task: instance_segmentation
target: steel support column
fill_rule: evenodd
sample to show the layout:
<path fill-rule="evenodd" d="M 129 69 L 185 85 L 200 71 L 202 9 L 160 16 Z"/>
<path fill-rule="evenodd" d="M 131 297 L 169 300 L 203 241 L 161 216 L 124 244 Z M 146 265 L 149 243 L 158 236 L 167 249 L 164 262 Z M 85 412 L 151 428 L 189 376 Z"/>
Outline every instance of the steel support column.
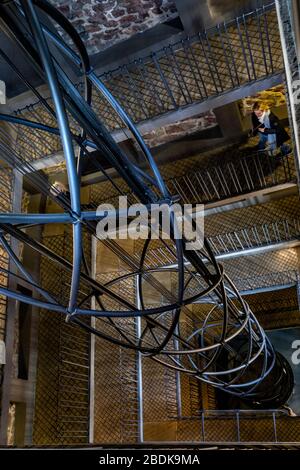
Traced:
<path fill-rule="evenodd" d="M 137 381 L 137 389 L 138 411 L 138 443 L 144 443 L 144 431 L 143 408 L 143 384 L 142 361 L 142 353 L 138 351 L 136 353 Z M 137 337 L 141 338 L 142 331 L 141 324 L 141 318 L 139 317 L 135 319 L 136 325 Z M 141 302 L 139 294 L 138 282 L 138 278 L 136 276 L 136 305 L 139 310 L 141 307 Z"/>

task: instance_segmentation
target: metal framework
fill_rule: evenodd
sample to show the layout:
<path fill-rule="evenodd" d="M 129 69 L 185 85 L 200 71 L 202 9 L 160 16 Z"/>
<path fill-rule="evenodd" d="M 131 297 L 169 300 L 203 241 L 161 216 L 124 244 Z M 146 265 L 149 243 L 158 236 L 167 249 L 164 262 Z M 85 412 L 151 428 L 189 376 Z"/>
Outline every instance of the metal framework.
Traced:
<path fill-rule="evenodd" d="M 259 86 L 261 90 L 282 83 L 283 62 L 280 47 L 280 40 L 274 1 L 246 14 L 220 24 L 189 37 L 179 34 L 161 43 L 153 51 L 143 50 L 141 55 L 137 53 L 132 60 L 124 57 L 117 62 L 96 71 L 98 77 L 118 100 L 133 121 L 142 125 L 144 132 L 150 131 L 154 123 L 159 127 L 188 117 L 193 107 L 197 108 L 191 114 L 196 115 L 226 103 L 226 95 L 235 91 L 239 94 L 243 88 L 248 87 L 244 96 L 251 95 L 251 84 L 255 83 L 255 93 Z M 93 89 L 93 106 L 102 121 L 118 139 L 123 139 L 122 121 L 114 115 L 100 93 Z M 22 118 L 29 113 L 34 121 L 40 109 L 40 102 L 18 110 L 17 115 Z M 201 109 L 201 105 L 209 103 L 209 107 Z M 225 101 L 213 104 L 217 98 Z M 235 95 L 235 99 L 243 97 Z"/>
<path fill-rule="evenodd" d="M 1 115 L 1 119 L 22 126 L 27 126 L 60 136 L 66 164 L 70 197 L 60 193 L 46 181 L 41 174 L 30 172 L 30 182 L 43 194 L 51 198 L 63 209 L 64 213 L 0 214 L 0 242 L 18 269 L 18 274 L 34 287 L 37 295 L 32 298 L 4 287 L 0 287 L 0 294 L 48 310 L 65 314 L 66 320 L 116 344 L 135 350 L 173 369 L 190 374 L 224 391 L 245 399 L 258 406 L 273 407 L 284 403 L 291 393 L 293 380 L 291 371 L 283 358 L 276 352 L 250 309 L 216 260 L 209 242 L 205 239 L 203 250 L 187 250 L 187 239 L 176 239 L 177 222 L 173 212 L 169 213 L 173 240 L 166 247 L 177 259 L 176 267 L 165 269 L 159 266 L 148 268 L 146 260 L 151 248 L 151 238 L 145 240 L 138 262 L 112 240 L 102 242 L 128 265 L 127 273 L 105 283 L 100 283 L 91 276 L 83 251 L 82 238 L 84 230 L 96 237 L 97 212 L 82 210 L 80 195 L 82 165 L 93 147 L 96 151 L 95 162 L 121 195 L 122 191 L 116 184 L 102 166 L 103 159 L 118 172 L 137 200 L 147 205 L 164 202 L 171 206 L 173 199 L 147 146 L 130 118 L 91 68 L 86 50 L 78 34 L 64 16 L 45 0 L 21 0 L 17 2 L 0 3 L 1 28 L 25 55 L 34 68 L 48 85 L 53 103 L 53 108 L 18 71 L 19 76 L 40 101 L 51 119 L 57 123 L 55 128 L 14 116 Z M 25 268 L 12 249 L 6 235 L 24 244 L 72 274 L 68 302 L 63 301 L 44 289 Z M 113 139 L 94 111 L 92 105 L 92 90 L 97 90 L 130 133 L 143 154 L 148 170 L 133 161 Z M 73 259 L 71 263 L 28 235 L 25 230 L 29 225 L 59 223 L 72 225 L 73 241 Z M 83 78 L 84 90 L 82 94 L 61 66 L 61 57 L 72 62 Z M 1 143 L 2 157 L 10 167 L 19 166 L 23 158 L 8 145 Z M 193 312 L 193 304 L 204 296 L 209 298 L 204 317 Z M 145 295 L 145 285 L 150 285 L 157 294 L 155 305 L 148 305 Z M 131 302 L 126 295 L 129 280 L 136 286 L 138 302 Z M 165 276 L 167 272 L 173 280 L 172 288 L 168 290 L 158 279 L 163 270 Z M 59 27 L 55 33 L 43 23 L 41 11 Z M 80 130 L 78 134 L 70 129 L 70 115 Z M 96 318 L 95 328 L 85 321 L 88 316 Z M 29 164 L 25 161 L 20 167 L 26 173 Z M 58 30 L 63 30 L 69 41 L 63 40 Z M 97 309 L 90 307 L 91 298 L 95 299 Z M 79 148 L 77 159 L 73 147 L 75 142 Z M 129 319 L 134 326 L 139 318 L 137 329 L 130 327 Z M 79 300 L 83 290 L 84 298 Z"/>

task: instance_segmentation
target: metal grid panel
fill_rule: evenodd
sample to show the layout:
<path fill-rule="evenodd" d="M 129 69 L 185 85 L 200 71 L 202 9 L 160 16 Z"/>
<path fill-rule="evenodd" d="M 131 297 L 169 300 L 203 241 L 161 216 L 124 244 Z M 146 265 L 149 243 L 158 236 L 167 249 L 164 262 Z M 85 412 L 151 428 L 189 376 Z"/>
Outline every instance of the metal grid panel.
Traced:
<path fill-rule="evenodd" d="M 7 213 L 11 211 L 12 207 L 13 185 L 13 178 L 12 171 L 7 168 L 3 168 L 1 165 L 0 170 L 0 213 Z M 7 287 L 8 277 L 7 272 L 4 271 L 8 269 L 9 264 L 7 252 L 0 245 L 0 286 Z M 6 298 L 1 295 L 0 298 L 0 339 L 3 340 L 5 336 L 5 327 L 6 305 Z"/>
<path fill-rule="evenodd" d="M 172 195 L 179 195 L 182 202 L 187 203 L 206 203 L 225 199 L 236 195 L 248 193 L 257 190 L 270 187 L 292 181 L 296 180 L 293 155 L 281 156 L 280 154 L 275 157 L 265 152 L 257 152 L 242 157 L 237 155 L 226 162 L 226 155 L 222 155 L 222 161 L 215 166 L 211 164 L 204 170 L 201 169 L 184 175 L 169 179 L 166 181 L 168 188 Z"/>
<path fill-rule="evenodd" d="M 261 324 L 266 329 L 282 328 L 300 325 L 300 314 L 296 287 L 291 287 L 293 288 L 282 289 L 278 291 L 268 292 L 246 296 L 244 297 Z"/>
<path fill-rule="evenodd" d="M 197 158 L 182 159 L 160 168 L 165 179 L 168 189 L 173 196 L 180 196 L 180 203 L 193 204 L 203 204 L 220 200 L 224 200 L 231 197 L 282 184 L 296 181 L 296 173 L 293 153 L 286 156 L 277 155 L 277 156 L 270 155 L 266 152 L 253 153 L 253 148 L 249 147 L 247 156 L 237 149 L 233 155 L 230 149 L 220 149 Z M 91 186 L 91 193 L 92 201 L 97 205 L 104 202 L 115 204 L 118 200 L 116 190 L 111 188 L 111 184 L 105 183 Z M 124 185 L 124 194 L 131 195 Z"/>
<path fill-rule="evenodd" d="M 294 218 L 290 220 L 286 219 L 280 220 L 276 220 L 271 223 L 256 224 L 252 226 L 248 226 L 240 230 L 236 230 L 226 233 L 222 233 L 214 237 L 208 237 L 208 239 L 211 244 L 215 254 L 231 253 L 238 250 L 243 250 L 251 248 L 260 247 L 293 240 L 298 240 L 300 233 L 300 218 Z"/>
<path fill-rule="evenodd" d="M 298 240 L 300 233 L 300 219 L 293 219 L 292 221 L 284 220 L 275 221 L 270 224 L 254 225 L 241 230 L 218 235 L 214 237 L 207 237 L 211 244 L 213 251 L 216 255 L 221 255 L 225 253 L 233 253 L 237 250 L 241 252 L 244 250 L 258 247 L 262 247 L 286 241 Z M 153 243 L 154 247 L 149 250 L 145 259 L 145 266 L 148 268 L 152 267 L 173 265 L 177 263 L 175 254 L 169 251 L 169 249 L 164 243 Z M 269 274 L 269 281 L 273 278 L 275 285 L 279 284 L 281 278 L 283 284 L 290 282 L 296 282 L 297 278 L 297 272 L 292 266 L 292 270 L 287 266 L 287 270 L 258 275 L 262 281 L 265 277 L 268 283 L 267 277 Z M 141 248 L 137 245 L 137 249 L 134 256 L 138 261 Z M 251 282 L 251 277 L 248 281 Z"/>
<path fill-rule="evenodd" d="M 95 345 L 95 365 L 94 369 L 95 379 L 95 383 L 94 387 L 95 393 L 94 424 L 94 443 L 119 443 L 122 441 L 121 428 L 123 395 L 121 378 L 120 356 L 121 352 L 119 348 L 110 343 L 97 339 Z"/>
<path fill-rule="evenodd" d="M 167 397 L 166 391 L 165 372 L 164 368 L 162 365 L 155 363 L 149 359 L 145 358 L 143 361 L 143 389 L 144 411 L 144 419 L 145 423 L 150 422 L 156 422 L 165 421 L 169 418 L 168 414 Z"/>
<path fill-rule="evenodd" d="M 138 435 L 137 363 L 137 355 L 135 351 L 127 350 L 97 337 L 95 341 L 94 394 L 94 443 L 137 443 Z M 135 286 L 132 279 L 122 281 L 115 291 L 135 303 Z M 137 334 L 134 320 L 125 318 L 118 320 L 118 326 L 133 336 Z M 101 329 L 105 334 L 113 334 L 114 329 L 109 319 L 98 319 L 96 320 L 96 327 Z M 109 282 L 117 276 L 120 272 L 111 272 L 103 274 L 97 272 L 96 279 L 103 283 Z M 101 301 L 109 308 L 118 308 L 118 303 L 102 294 Z"/>
<path fill-rule="evenodd" d="M 272 442 L 276 441 L 276 435 L 274 431 L 274 426 L 273 417 L 272 415 L 264 418 L 257 417 L 254 424 L 252 419 L 246 418 L 240 419 L 240 440 L 244 442 L 249 442 L 253 441 L 260 442 Z"/>
<path fill-rule="evenodd" d="M 300 326 L 300 322 L 299 307 L 295 310 L 291 311 L 283 311 L 275 312 L 270 315 L 264 314 L 258 314 L 257 316 L 261 324 L 264 329 L 277 329 L 291 327 Z"/>
<path fill-rule="evenodd" d="M 224 92 L 253 80 L 259 79 L 282 69 L 283 65 L 276 13 L 271 5 L 268 9 L 263 8 L 253 13 L 221 25 L 153 53 L 149 57 L 140 58 L 129 64 L 121 66 L 113 71 L 107 72 L 100 77 L 117 98 L 124 108 L 135 122 L 139 122 L 188 104 L 203 100 L 210 96 Z M 95 96 L 94 106 L 99 116 L 103 117 L 108 126 L 111 120 L 107 115 L 104 103 Z M 118 127 L 118 122 L 114 127 Z"/>
<path fill-rule="evenodd" d="M 286 285 L 287 281 L 296 283 L 297 279 L 298 261 L 296 249 L 287 249 L 285 250 L 275 251 L 252 256 L 242 257 L 235 259 L 230 259 L 223 262 L 224 268 L 229 277 L 235 282 L 239 290 L 245 290 L 268 286 L 277 285 L 282 282 Z"/>
<path fill-rule="evenodd" d="M 60 445 L 83 444 L 88 444 L 89 413 L 89 334 L 74 326 L 67 324 L 63 315 L 43 310 L 40 313 L 38 339 L 38 360 L 34 428 L 34 445 Z M 71 275 L 52 262 L 42 257 L 41 266 L 42 285 L 65 302 Z M 70 234 L 66 234 L 51 236 L 44 238 L 44 244 L 59 254 L 70 258 L 72 248 Z M 85 247 L 89 246 L 89 241 L 85 236 Z"/>
<path fill-rule="evenodd" d="M 68 424 L 66 432 L 65 430 L 62 431 L 63 435 L 64 433 L 63 438 L 67 440 L 71 437 L 67 434 L 73 432 L 70 429 L 70 423 L 68 420 Z M 68 401 L 68 403 L 64 405 L 63 406 L 60 400 L 59 401 L 59 406 L 63 407 L 61 408 L 65 408 L 68 410 L 63 410 L 63 412 L 66 412 L 73 407 L 70 406 L 70 401 Z M 63 370 L 63 373 L 67 375 L 67 377 L 69 372 L 70 372 L 69 366 L 70 364 L 65 367 L 67 368 Z M 73 374 L 71 375 L 76 375 L 77 373 L 73 371 Z M 77 434 L 80 434 L 80 432 L 76 430 Z M 64 296 L 64 293 L 62 293 L 62 296 Z M 81 431 L 85 433 L 87 432 L 85 431 Z M 81 376 L 83 375 L 81 374 L 80 374 Z M 68 376 L 67 378 L 69 378 Z M 84 380 L 83 378 L 82 380 Z M 64 434 L 65 432 L 66 434 Z M 61 418 L 61 415 L 60 416 Z M 60 430 L 61 432 L 61 429 Z"/>
<path fill-rule="evenodd" d="M 117 346 L 97 338 L 95 344 L 95 378 L 94 397 L 95 401 L 94 416 L 94 443 L 133 443 L 137 442 L 137 389 L 136 354 L 131 351 L 125 351 L 121 348 Z"/>
<path fill-rule="evenodd" d="M 212 215 L 205 218 L 205 233 L 211 243 L 213 249 L 216 254 L 220 254 L 225 252 L 229 252 L 291 240 L 298 240 L 300 233 L 300 209 L 298 197 L 296 195 L 275 200 L 265 204 L 258 204 L 251 206 Z"/>
<path fill-rule="evenodd" d="M 300 207 L 298 194 L 293 196 L 283 197 L 264 204 L 257 204 L 233 210 L 222 212 L 205 217 L 205 232 L 208 237 L 215 237 L 220 234 L 229 233 L 253 226 L 263 224 L 271 224 L 277 220 L 287 220 L 298 219 L 300 216 Z"/>
<path fill-rule="evenodd" d="M 205 218 L 205 232 L 215 254 L 232 253 L 238 250 L 241 251 L 246 249 L 265 246 L 291 240 L 298 240 L 300 233 L 300 210 L 297 196 L 291 196 L 268 203 L 216 214 Z M 159 240 L 151 240 L 145 262 L 145 266 L 151 267 L 171 265 L 176 263 L 176 257 L 167 240 L 163 243 Z M 255 273 L 262 279 L 267 274 L 274 277 L 274 281 L 278 284 L 281 278 L 285 278 L 283 284 L 296 281 L 296 272 L 297 266 L 294 259 L 293 264 L 287 263 L 285 269 L 283 262 L 278 270 L 270 270 L 266 273 Z M 134 258 L 138 261 L 144 244 L 143 240 L 135 240 Z M 242 279 L 244 275 L 233 273 L 236 279 Z M 238 261 L 232 259 L 231 263 L 238 268 Z M 286 216 L 280 220 L 278 216 Z M 245 270 L 248 279 L 249 272 Z M 224 262 L 229 264 L 229 260 Z"/>
<path fill-rule="evenodd" d="M 44 156 L 52 154 L 61 150 L 61 144 L 59 136 L 54 135 L 37 129 L 33 129 L 25 126 L 14 126 L 17 134 L 15 149 L 21 154 L 25 156 L 27 161 L 37 160 L 43 158 Z M 28 120 L 41 123 L 49 126 L 56 127 L 56 121 L 50 114 L 46 112 L 42 106 L 30 106 L 21 111 L 17 112 L 16 115 Z"/>
<path fill-rule="evenodd" d="M 206 417 L 205 422 L 204 430 L 202 431 L 202 435 L 204 435 L 204 441 L 234 442 L 238 441 L 238 438 L 236 424 L 230 415 L 229 417 L 218 417 L 217 419 L 212 417 Z"/>
<path fill-rule="evenodd" d="M 204 413 L 198 418 L 194 418 L 190 417 L 177 421 L 176 438 L 178 442 L 223 442 L 242 443 L 251 442 L 255 443 L 264 442 L 299 442 L 300 438 L 300 417 L 290 417 L 283 413 L 276 411 L 262 411 L 238 410 L 240 411 L 228 410 L 224 411 L 218 410 Z"/>
<path fill-rule="evenodd" d="M 293 417 L 289 419 L 282 417 L 283 418 L 278 417 L 276 421 L 276 426 L 277 438 L 278 442 L 300 442 L 300 422 L 299 418 Z"/>
<path fill-rule="evenodd" d="M 201 420 L 197 419 L 198 420 L 192 419 L 188 419 L 184 420 L 179 420 L 177 424 L 177 436 L 176 436 L 178 441 L 200 442 L 204 440 L 202 429 L 202 425 Z"/>
<path fill-rule="evenodd" d="M 254 295 L 244 296 L 245 300 L 249 303 L 250 307 L 256 315 L 265 314 L 272 314 L 278 311 L 284 310 L 288 316 L 288 312 L 299 308 L 297 294 L 297 290 L 295 286 L 290 288 L 282 289 L 277 291 L 269 292 L 264 292 Z"/>
<path fill-rule="evenodd" d="M 182 416 L 194 416 L 199 414 L 199 410 L 203 408 L 203 405 L 201 393 L 201 383 L 196 379 L 192 377 L 187 376 L 183 374 L 180 374 L 181 400 L 182 412 Z"/>

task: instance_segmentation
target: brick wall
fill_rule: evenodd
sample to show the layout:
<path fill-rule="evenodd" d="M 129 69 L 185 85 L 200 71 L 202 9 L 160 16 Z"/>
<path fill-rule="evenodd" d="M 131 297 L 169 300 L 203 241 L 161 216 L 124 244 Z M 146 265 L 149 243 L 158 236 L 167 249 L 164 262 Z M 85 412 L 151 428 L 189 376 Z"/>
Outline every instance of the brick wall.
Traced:
<path fill-rule="evenodd" d="M 200 114 L 195 117 L 182 120 L 156 129 L 142 136 L 150 147 L 154 147 L 181 138 L 185 136 L 211 128 L 217 126 L 217 122 L 216 117 L 212 110 L 205 113 Z"/>
<path fill-rule="evenodd" d="M 50 0 L 54 5 L 69 19 L 80 34 L 86 45 L 90 54 L 96 53 L 118 42 L 128 38 L 135 34 L 143 31 L 165 21 L 176 12 L 175 0 Z"/>

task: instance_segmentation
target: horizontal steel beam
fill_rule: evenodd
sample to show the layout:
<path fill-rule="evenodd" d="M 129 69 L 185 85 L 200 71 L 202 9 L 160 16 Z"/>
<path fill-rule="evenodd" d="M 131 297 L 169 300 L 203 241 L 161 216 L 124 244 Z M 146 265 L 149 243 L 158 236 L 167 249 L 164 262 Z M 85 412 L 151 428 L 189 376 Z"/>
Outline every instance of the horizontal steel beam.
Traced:
<path fill-rule="evenodd" d="M 120 217 L 127 217 L 127 210 L 125 209 L 120 211 L 114 210 L 110 212 L 109 210 L 105 211 L 106 215 L 103 215 L 103 210 L 98 213 L 95 211 L 82 211 L 80 217 L 75 217 L 69 213 L 54 213 L 38 214 L 34 213 L 30 214 L 26 213 L 14 214 L 7 213 L 3 214 L 0 214 L 0 224 L 25 225 L 43 224 L 58 223 L 75 223 L 78 221 L 93 221 L 100 220 L 104 218 L 115 218 L 117 214 Z"/>
<path fill-rule="evenodd" d="M 229 259 L 236 258 L 244 256 L 255 255 L 265 253 L 271 251 L 275 251 L 294 248 L 300 245 L 300 240 L 291 240 L 289 241 L 285 241 L 277 243 L 274 243 L 262 246 L 255 247 L 222 254 L 220 255 L 216 255 L 216 259 L 221 261 Z"/>

